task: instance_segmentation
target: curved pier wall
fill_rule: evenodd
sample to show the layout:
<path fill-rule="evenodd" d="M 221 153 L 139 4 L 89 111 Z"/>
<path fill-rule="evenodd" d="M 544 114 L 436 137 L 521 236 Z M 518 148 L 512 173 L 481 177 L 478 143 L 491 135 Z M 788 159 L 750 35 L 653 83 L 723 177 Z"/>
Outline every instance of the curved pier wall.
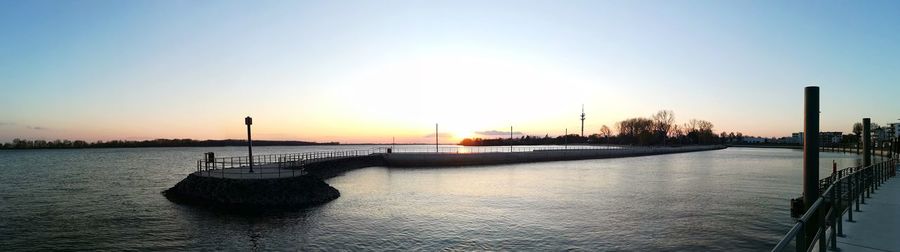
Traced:
<path fill-rule="evenodd" d="M 338 190 L 325 183 L 321 179 L 306 175 L 294 177 L 262 179 L 234 179 L 199 176 L 195 174 L 191 174 L 171 188 L 163 192 L 166 197 L 175 202 L 202 205 L 212 205 L 223 209 L 244 210 L 256 210 L 274 208 L 300 208 L 325 203 L 339 197 L 340 194 Z"/>
<path fill-rule="evenodd" d="M 430 167 L 453 166 L 487 165 L 553 161 L 578 160 L 642 156 L 700 151 L 723 149 L 727 146 L 717 145 L 705 146 L 663 147 L 620 150 L 554 150 L 523 152 L 501 153 L 399 153 L 384 154 L 383 165 L 391 167 Z"/>
<path fill-rule="evenodd" d="M 373 166 L 406 167 L 427 167 L 485 165 L 554 161 L 627 157 L 724 149 L 726 146 L 686 146 L 684 147 L 665 147 L 622 150 L 556 150 L 506 153 L 474 153 L 468 154 L 446 153 L 402 153 L 378 154 L 321 161 L 305 165 L 303 169 L 308 173 L 301 176 L 282 178 L 252 179 L 236 179 L 199 176 L 193 173 L 162 194 L 174 202 L 203 205 L 210 205 L 221 209 L 254 211 L 275 208 L 301 208 L 325 203 L 338 198 L 341 193 L 323 181 L 351 170 Z"/>
<path fill-rule="evenodd" d="M 322 179 L 327 179 L 338 175 L 344 172 L 356 169 L 374 166 L 384 166 L 384 158 L 380 153 L 366 156 L 353 157 L 331 160 L 317 162 L 305 165 L 303 169 L 307 172 L 307 175 Z"/>

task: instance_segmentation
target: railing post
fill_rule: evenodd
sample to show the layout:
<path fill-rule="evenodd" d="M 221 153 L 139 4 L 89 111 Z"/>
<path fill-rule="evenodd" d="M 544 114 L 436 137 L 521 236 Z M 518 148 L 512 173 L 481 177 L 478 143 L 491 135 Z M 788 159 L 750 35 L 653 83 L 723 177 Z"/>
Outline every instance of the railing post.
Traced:
<path fill-rule="evenodd" d="M 847 179 L 848 195 L 847 193 L 848 207 L 848 220 L 849 222 L 853 222 L 853 217 L 852 215 L 854 210 L 853 209 L 854 201 L 855 197 L 854 192 L 856 190 L 854 185 L 853 182 L 853 178 L 855 177 L 855 173 L 851 173 Z M 857 208 L 858 211 L 858 199 L 855 199 Z"/>
<path fill-rule="evenodd" d="M 865 181 L 867 190 L 866 191 L 866 198 L 871 198 L 871 193 L 874 192 L 873 182 L 874 170 L 872 166 L 871 165 L 865 169 L 866 176 L 865 174 L 866 179 Z"/>
<path fill-rule="evenodd" d="M 819 222 L 820 223 L 819 227 L 816 233 L 820 236 L 818 241 L 819 245 L 819 251 L 822 252 L 826 252 L 827 248 L 827 244 L 826 241 L 827 235 L 825 231 L 826 216 L 825 215 L 827 211 L 823 211 L 823 209 L 819 209 L 818 211 L 817 209 Z"/>
<path fill-rule="evenodd" d="M 837 236 L 837 228 L 840 224 L 841 220 L 841 212 L 839 211 L 840 207 L 839 206 L 840 202 L 836 196 L 837 195 L 837 191 L 839 187 L 832 187 L 832 191 L 831 191 L 830 195 L 832 206 L 832 216 L 830 216 L 829 220 L 831 223 L 831 249 L 837 249 L 837 242 L 836 244 Z"/>
<path fill-rule="evenodd" d="M 842 221 L 843 211 L 846 208 L 842 205 L 846 202 L 843 198 L 844 192 L 843 188 L 844 186 L 842 185 L 844 180 L 845 179 L 841 178 L 836 185 L 837 193 L 836 197 L 837 203 L 836 207 L 837 211 L 837 215 L 834 219 L 834 223 L 836 224 L 837 228 L 837 236 L 843 237 L 844 235 L 842 231 L 842 227 L 843 219 Z"/>
<path fill-rule="evenodd" d="M 865 180 L 866 174 L 865 169 L 862 168 L 861 167 L 857 173 L 857 183 L 858 187 L 856 188 L 862 189 L 859 192 L 857 206 L 857 210 L 859 213 L 859 204 L 865 204 L 866 193 L 868 189 L 866 188 L 864 180 Z"/>
<path fill-rule="evenodd" d="M 795 237 L 795 244 L 796 248 L 795 251 L 802 252 L 804 252 L 808 250 L 805 235 L 807 230 L 807 226 L 806 223 L 801 220 L 800 225 L 800 229 L 798 233 Z"/>
<path fill-rule="evenodd" d="M 883 177 L 882 175 L 883 171 L 882 166 L 883 162 L 878 162 L 880 163 L 876 164 L 876 181 L 877 181 L 876 185 L 876 189 L 880 188 L 880 186 L 883 182 Z"/>

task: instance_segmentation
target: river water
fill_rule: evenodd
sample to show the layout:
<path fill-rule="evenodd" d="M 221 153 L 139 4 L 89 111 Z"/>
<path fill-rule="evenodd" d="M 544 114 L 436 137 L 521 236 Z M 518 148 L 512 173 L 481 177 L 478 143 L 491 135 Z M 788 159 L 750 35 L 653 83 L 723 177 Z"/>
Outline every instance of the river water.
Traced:
<path fill-rule="evenodd" d="M 792 225 L 788 200 L 801 192 L 801 154 L 800 150 L 736 148 L 722 150 L 643 157 L 452 168 L 397 168 L 371 167 L 352 171 L 326 181 L 343 193 L 341 197 L 324 205 L 294 212 L 276 211 L 251 215 L 210 210 L 171 203 L 160 194 L 192 172 L 203 152 L 214 151 L 218 156 L 243 155 L 244 147 L 162 148 L 0 151 L 0 250 L 446 250 L 768 250 Z M 257 147 L 253 152 L 261 154 L 368 148 L 375 146 L 314 146 L 306 147 Z M 821 176 L 830 175 L 832 159 L 842 168 L 858 164 L 855 154 L 821 153 Z"/>

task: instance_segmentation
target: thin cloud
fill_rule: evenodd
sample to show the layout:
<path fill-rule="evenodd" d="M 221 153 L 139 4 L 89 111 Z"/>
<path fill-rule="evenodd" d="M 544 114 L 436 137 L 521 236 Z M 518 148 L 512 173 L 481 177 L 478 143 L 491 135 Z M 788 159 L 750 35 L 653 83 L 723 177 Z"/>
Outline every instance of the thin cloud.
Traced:
<path fill-rule="evenodd" d="M 453 137 L 454 135 L 450 133 L 439 133 L 438 136 L 441 137 Z M 435 137 L 435 134 L 433 133 L 423 136 L 426 137 L 431 138 Z"/>
<path fill-rule="evenodd" d="M 509 136 L 510 132 L 508 131 L 489 130 L 485 131 L 482 131 L 474 132 L 479 135 L 492 136 Z M 513 131 L 513 135 L 523 135 L 523 132 Z"/>
<path fill-rule="evenodd" d="M 48 128 L 37 126 L 27 126 L 28 129 L 37 130 L 48 130 Z"/>
<path fill-rule="evenodd" d="M 11 126 L 16 124 L 12 122 L 4 122 L 0 121 L 0 126 Z"/>

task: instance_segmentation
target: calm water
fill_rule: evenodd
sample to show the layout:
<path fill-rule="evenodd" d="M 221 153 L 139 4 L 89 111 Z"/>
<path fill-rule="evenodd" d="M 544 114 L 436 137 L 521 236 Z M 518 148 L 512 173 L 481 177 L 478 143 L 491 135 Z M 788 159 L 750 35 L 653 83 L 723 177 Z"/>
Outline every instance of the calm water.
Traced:
<path fill-rule="evenodd" d="M 725 150 L 645 157 L 455 168 L 401 169 L 374 167 L 356 170 L 326 181 L 341 191 L 343 196 L 325 205 L 298 212 L 279 212 L 250 216 L 220 212 L 173 204 L 159 194 L 193 171 L 195 162 L 206 150 L 222 156 L 243 154 L 241 147 L 214 148 L 161 148 L 0 151 L 0 250 L 252 250 L 413 250 L 568 250 L 768 250 L 790 226 L 788 199 L 800 194 L 801 152 L 796 150 L 731 148 Z M 355 149 L 361 146 L 322 146 L 314 147 L 255 147 L 255 154 L 284 153 L 343 148 Z M 858 163 L 854 155 L 822 153 L 822 174 L 830 173 L 831 161 L 836 159 L 840 168 Z"/>

